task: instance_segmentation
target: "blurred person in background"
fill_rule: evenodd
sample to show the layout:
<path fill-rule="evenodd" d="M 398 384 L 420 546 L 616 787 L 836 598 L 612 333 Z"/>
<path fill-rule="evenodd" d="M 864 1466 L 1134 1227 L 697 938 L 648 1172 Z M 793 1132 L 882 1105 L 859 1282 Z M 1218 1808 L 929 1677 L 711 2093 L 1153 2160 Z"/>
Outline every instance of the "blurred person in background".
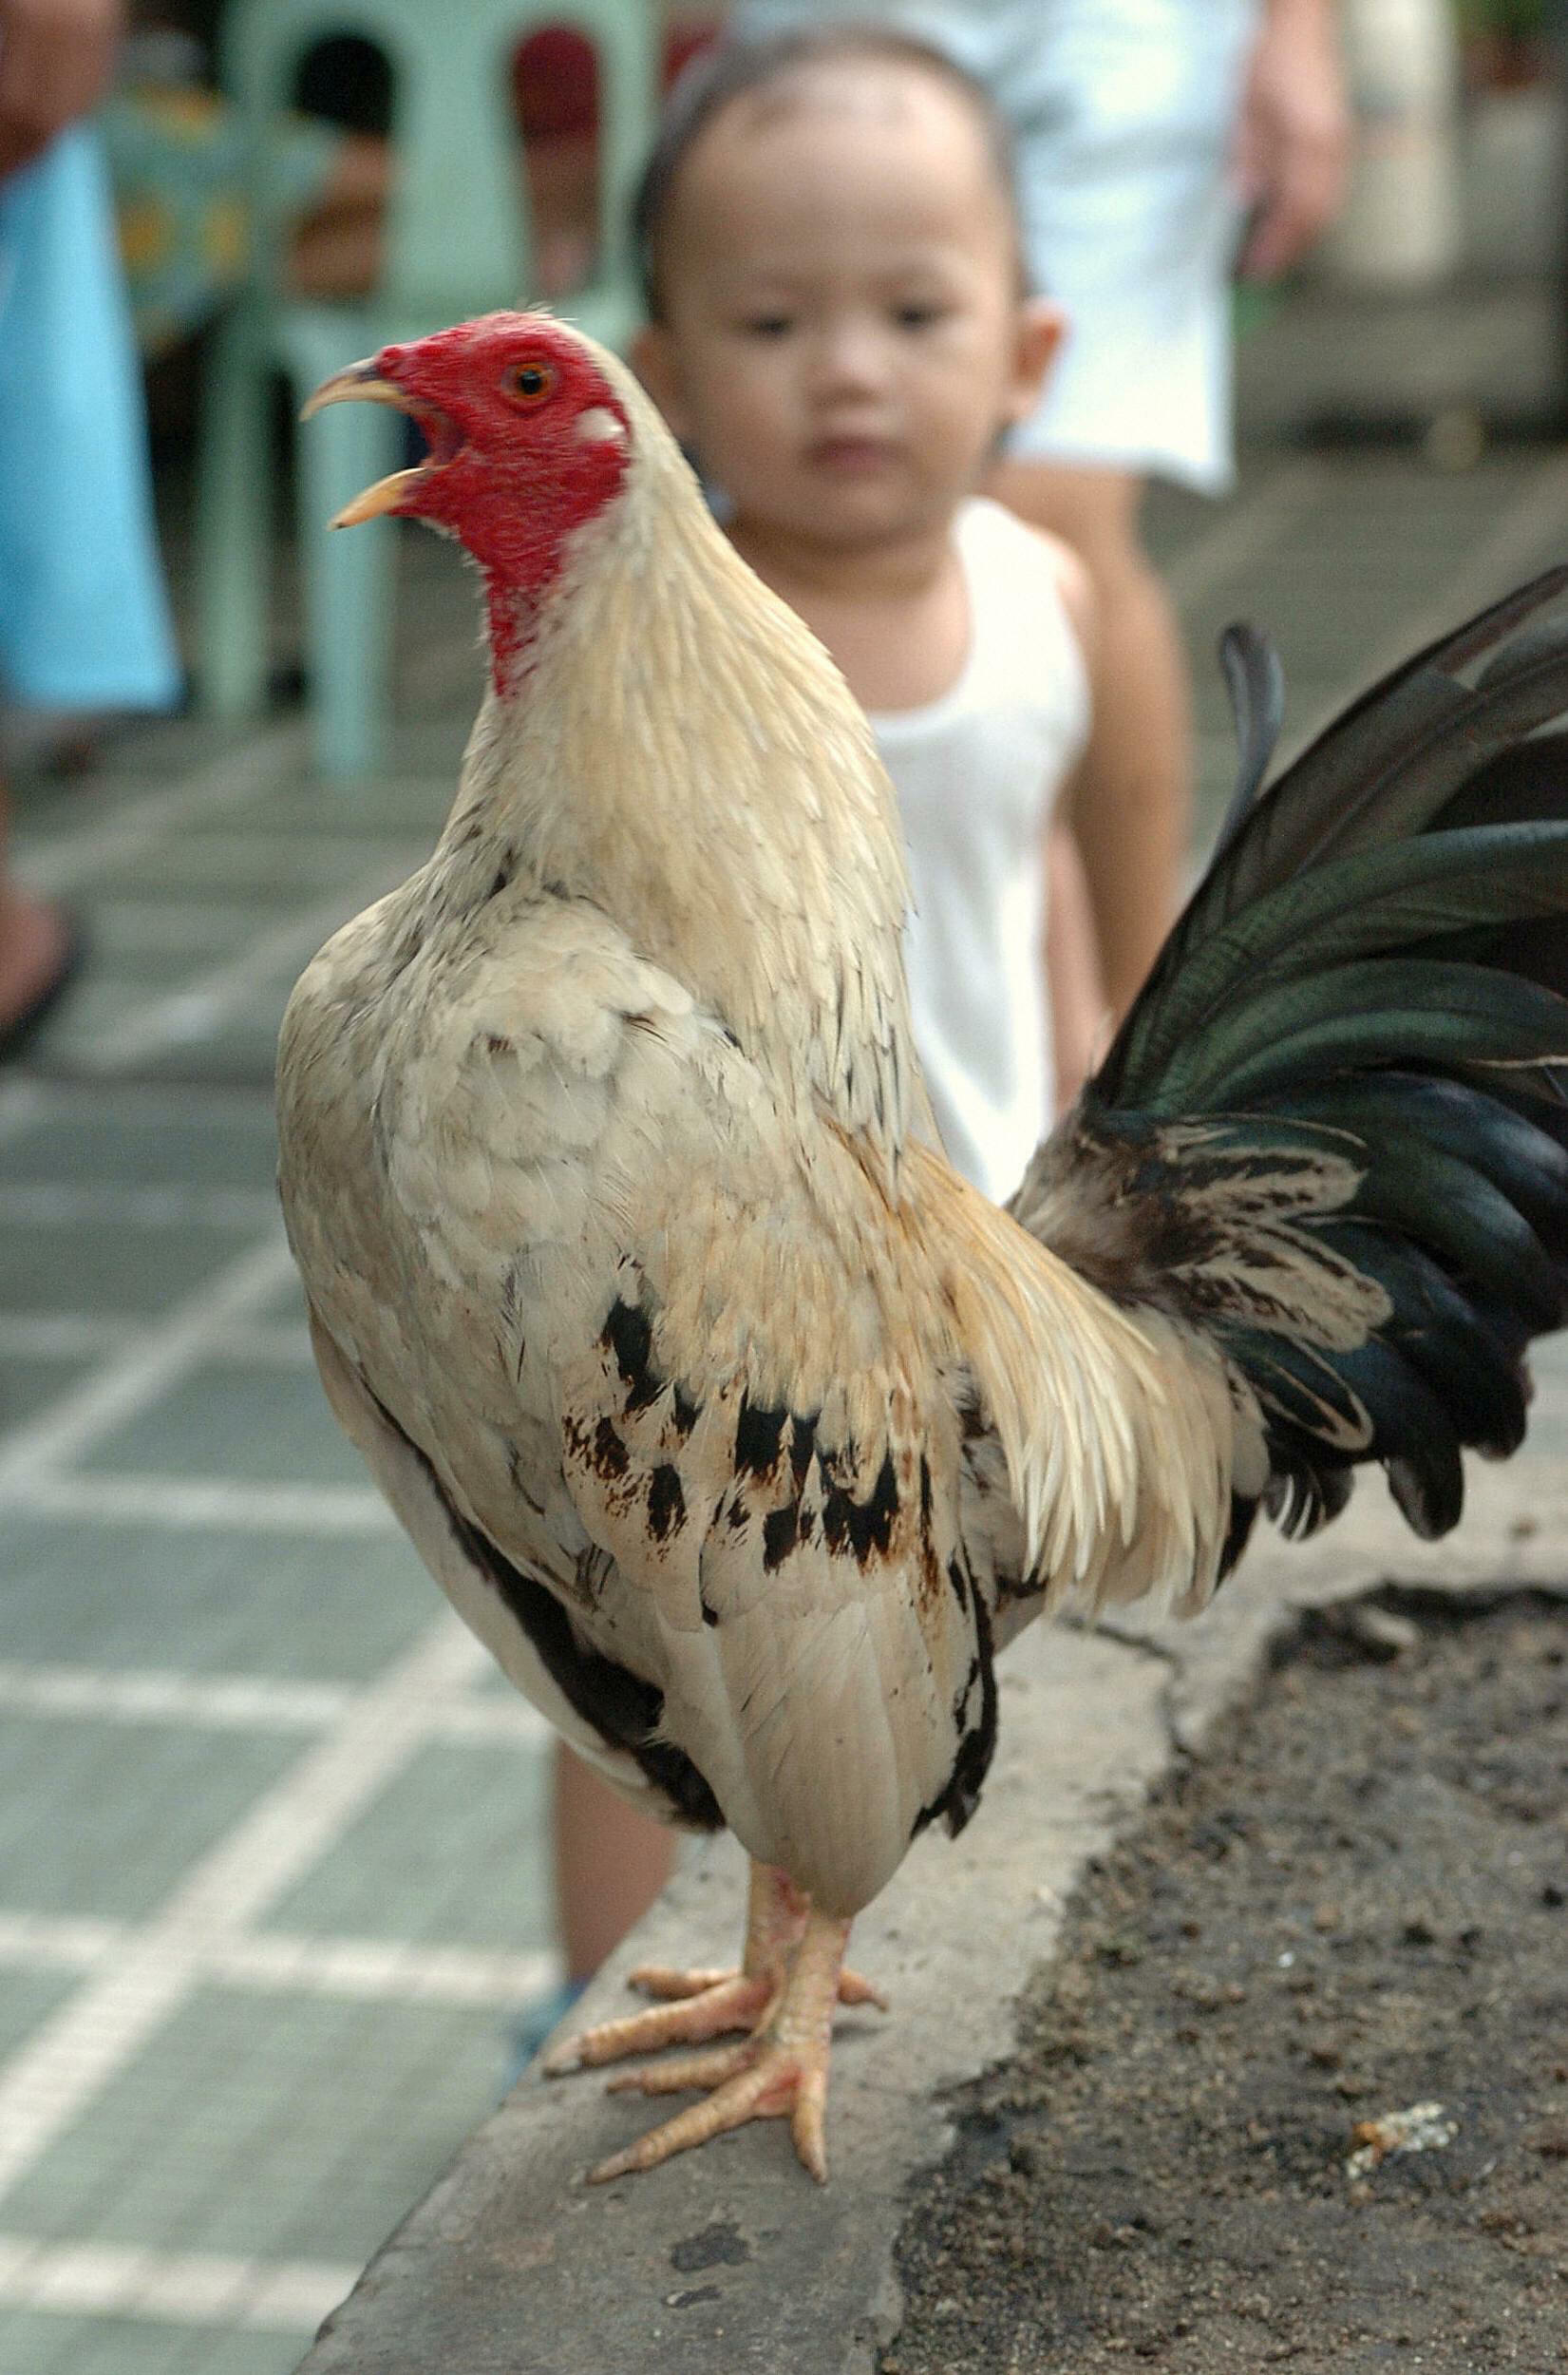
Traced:
<path fill-rule="evenodd" d="M 1088 567 L 1100 618 L 1092 739 L 1073 797 L 1073 820 L 1092 897 L 1107 991 L 1118 1015 L 1130 1001 L 1173 918 L 1180 894 L 1189 824 L 1191 741 L 1185 666 L 1172 604 L 1142 544 L 1139 513 L 1151 473 L 1214 495 L 1232 484 L 1231 283 L 1234 272 L 1272 279 L 1301 256 L 1339 206 L 1348 164 L 1349 119 L 1334 29 L 1334 0 L 741 0 L 729 22 L 742 36 L 837 19 L 891 23 L 949 51 L 991 90 L 1014 135 L 1030 276 L 1067 315 L 1067 337 L 1038 410 L 1011 439 L 989 489 L 1028 522 L 1062 536 Z"/>
<path fill-rule="evenodd" d="M 9 703 L 68 714 L 170 708 L 179 698 L 180 675 L 156 549 L 139 370 L 120 276 L 106 179 L 94 135 L 80 120 L 97 105 L 111 75 L 122 19 L 115 0 L 0 0 L 0 692 Z M 9 795 L 0 778 L 0 1062 L 19 1054 L 74 974 L 80 948 L 67 916 L 19 887 L 8 863 Z"/>

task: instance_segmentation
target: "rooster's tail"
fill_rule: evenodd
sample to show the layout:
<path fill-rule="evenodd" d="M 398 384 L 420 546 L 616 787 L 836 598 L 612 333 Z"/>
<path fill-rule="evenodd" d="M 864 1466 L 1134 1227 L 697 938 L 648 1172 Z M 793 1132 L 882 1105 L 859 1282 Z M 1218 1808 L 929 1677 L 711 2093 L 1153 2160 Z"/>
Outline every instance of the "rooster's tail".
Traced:
<path fill-rule="evenodd" d="M 1360 699 L 1266 792 L 1258 791 L 1278 720 L 1273 655 L 1247 630 L 1231 630 L 1226 656 L 1242 734 L 1242 775 L 1214 859 L 1095 1078 L 1033 1162 L 1011 1208 L 1024 1226 L 1131 1313 L 1155 1308 L 1213 1342 L 1256 1400 L 1271 1472 L 1261 1498 L 1289 1531 L 1308 1531 L 1343 1507 L 1357 1462 L 1379 1461 L 1411 1527 L 1433 1537 L 1455 1524 L 1463 1502 L 1462 1445 L 1506 1455 L 1525 1430 L 1527 1341 L 1568 1317 L 1568 733 L 1536 732 L 1568 711 L 1568 569 L 1556 570 L 1420 655 Z M 1243 1542 L 1256 1503 L 1238 1510 L 1228 1555 Z"/>

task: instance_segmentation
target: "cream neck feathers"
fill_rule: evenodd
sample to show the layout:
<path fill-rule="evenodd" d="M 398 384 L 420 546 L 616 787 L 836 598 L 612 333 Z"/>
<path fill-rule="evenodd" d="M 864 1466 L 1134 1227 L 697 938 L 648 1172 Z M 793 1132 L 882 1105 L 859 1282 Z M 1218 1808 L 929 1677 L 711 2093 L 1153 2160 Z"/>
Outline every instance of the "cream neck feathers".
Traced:
<path fill-rule="evenodd" d="M 442 910 L 466 906 L 504 871 L 523 888 L 589 901 L 614 918 L 636 948 L 677 977 L 784 1085 L 804 1079 L 844 1128 L 862 1138 L 890 1194 L 912 1109 L 921 1105 L 899 944 L 908 892 L 894 798 L 862 715 L 817 638 L 741 561 L 709 518 L 693 477 L 654 409 L 628 371 L 604 357 L 633 423 L 633 452 L 621 494 L 573 538 L 561 573 L 537 610 L 515 692 L 488 694 L 471 737 L 457 802 L 426 879 Z"/>

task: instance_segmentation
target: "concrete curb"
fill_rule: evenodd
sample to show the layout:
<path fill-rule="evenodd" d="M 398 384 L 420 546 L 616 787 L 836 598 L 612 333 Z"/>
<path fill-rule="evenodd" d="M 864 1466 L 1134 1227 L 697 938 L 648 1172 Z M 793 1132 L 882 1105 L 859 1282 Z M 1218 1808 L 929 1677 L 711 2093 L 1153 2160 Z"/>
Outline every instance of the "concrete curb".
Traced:
<path fill-rule="evenodd" d="M 1213 1608 L 1194 1624 L 1122 1621 L 1093 1633 L 1037 1625 L 1004 1662 L 999 1753 L 978 1814 L 960 1841 L 925 1838 L 856 1929 L 855 1963 L 891 1990 L 893 2014 L 845 2014 L 839 2025 L 827 2130 L 833 2179 L 824 2192 L 804 2177 L 779 2125 L 754 2126 L 642 2178 L 590 2190 L 583 2170 L 652 2123 L 657 2108 L 640 2098 L 608 2098 L 593 2073 L 552 2083 L 530 2073 L 472 2139 L 325 2325 L 299 2375 L 589 2375 L 677 2367 L 682 2375 L 869 2375 L 902 2315 L 893 2256 L 909 2180 L 943 2156 L 953 2133 L 943 2099 L 1010 2052 L 1016 1997 L 1055 1947 L 1065 1898 L 1179 1757 L 1199 1752 L 1219 1718 L 1249 1692 L 1271 1648 L 1302 1606 L 1349 1598 L 1391 1579 L 1445 1588 L 1562 1587 L 1568 1488 L 1558 1461 L 1523 1454 L 1505 1469 L 1474 1472 L 1466 1524 L 1450 1545 L 1416 1546 L 1376 1491 L 1364 1485 L 1347 1520 L 1304 1549 L 1262 1542 Z M 733 1844 L 720 1841 L 694 1862 L 593 1986 L 574 2023 L 627 2008 L 622 1974 L 636 1961 L 728 1961 L 741 1937 L 743 1871 Z"/>

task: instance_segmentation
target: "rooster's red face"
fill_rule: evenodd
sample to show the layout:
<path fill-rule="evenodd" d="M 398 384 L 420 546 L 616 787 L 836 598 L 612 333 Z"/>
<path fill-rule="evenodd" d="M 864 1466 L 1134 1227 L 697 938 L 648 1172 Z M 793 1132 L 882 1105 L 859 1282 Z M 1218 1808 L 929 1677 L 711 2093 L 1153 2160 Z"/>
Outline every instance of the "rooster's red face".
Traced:
<path fill-rule="evenodd" d="M 430 447 L 422 463 L 383 479 L 344 508 L 332 524 L 342 527 L 382 513 L 419 517 L 457 537 L 499 585 L 525 596 L 539 594 L 559 567 L 565 540 L 616 497 L 626 472 L 631 432 L 626 410 L 582 339 L 552 317 L 497 313 L 407 344 L 392 345 L 327 380 L 305 406 L 306 416 L 331 403 L 358 398 L 394 405 L 417 422 Z"/>

